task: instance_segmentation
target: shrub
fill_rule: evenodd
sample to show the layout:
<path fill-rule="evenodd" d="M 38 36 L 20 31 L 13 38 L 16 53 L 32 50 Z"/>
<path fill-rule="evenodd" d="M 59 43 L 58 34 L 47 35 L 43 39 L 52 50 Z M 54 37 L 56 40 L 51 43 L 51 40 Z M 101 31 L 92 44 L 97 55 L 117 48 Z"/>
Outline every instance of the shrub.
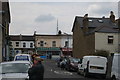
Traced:
<path fill-rule="evenodd" d="M 94 54 L 94 55 L 99 56 L 108 57 L 109 56 L 109 52 L 105 50 L 97 50 Z"/>

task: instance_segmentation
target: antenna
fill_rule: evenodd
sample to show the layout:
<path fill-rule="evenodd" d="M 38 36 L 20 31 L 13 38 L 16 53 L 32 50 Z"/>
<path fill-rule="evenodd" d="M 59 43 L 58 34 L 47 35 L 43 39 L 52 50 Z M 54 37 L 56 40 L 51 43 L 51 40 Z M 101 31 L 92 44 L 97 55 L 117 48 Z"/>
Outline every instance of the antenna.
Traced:
<path fill-rule="evenodd" d="M 58 34 L 58 20 L 57 18 L 57 23 L 56 34 Z"/>

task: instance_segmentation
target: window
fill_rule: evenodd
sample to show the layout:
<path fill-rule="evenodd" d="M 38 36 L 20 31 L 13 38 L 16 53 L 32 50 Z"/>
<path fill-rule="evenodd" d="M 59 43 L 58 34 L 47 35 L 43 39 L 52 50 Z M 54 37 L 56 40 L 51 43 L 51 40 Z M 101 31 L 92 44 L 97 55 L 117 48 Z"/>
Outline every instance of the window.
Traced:
<path fill-rule="evenodd" d="M 11 43 L 10 41 L 9 46 L 12 46 L 12 42 Z"/>
<path fill-rule="evenodd" d="M 93 22 L 93 20 L 91 19 L 89 19 L 89 22 Z"/>
<path fill-rule="evenodd" d="M 56 41 L 52 41 L 52 47 L 56 47 Z"/>
<path fill-rule="evenodd" d="M 23 43 L 23 47 L 26 47 L 26 43 Z"/>
<path fill-rule="evenodd" d="M 99 23 L 103 23 L 103 20 L 99 19 L 98 21 Z"/>
<path fill-rule="evenodd" d="M 65 47 L 68 47 L 68 41 L 65 41 Z"/>
<path fill-rule="evenodd" d="M 108 36 L 108 44 L 113 44 L 113 36 Z"/>
<path fill-rule="evenodd" d="M 33 48 L 33 43 L 30 43 L 30 47 Z"/>
<path fill-rule="evenodd" d="M 44 47 L 44 41 L 40 41 L 40 47 Z"/>
<path fill-rule="evenodd" d="M 19 42 L 16 42 L 16 47 L 19 47 Z"/>

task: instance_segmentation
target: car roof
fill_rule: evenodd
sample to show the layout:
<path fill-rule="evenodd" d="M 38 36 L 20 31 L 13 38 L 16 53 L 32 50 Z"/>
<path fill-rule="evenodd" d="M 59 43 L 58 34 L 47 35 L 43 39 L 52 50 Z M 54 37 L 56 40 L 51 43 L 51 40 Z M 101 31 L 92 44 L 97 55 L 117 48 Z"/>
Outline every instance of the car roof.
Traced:
<path fill-rule="evenodd" d="M 97 56 L 85 56 L 82 58 L 97 58 L 97 57 L 101 58 L 105 58 L 107 57 Z"/>
<path fill-rule="evenodd" d="M 28 54 L 18 54 L 15 56 L 20 56 L 24 55 L 27 56 L 31 56 Z"/>
<path fill-rule="evenodd" d="M 120 53 L 114 53 L 115 57 L 116 56 L 120 55 Z"/>
<path fill-rule="evenodd" d="M 5 64 L 14 63 L 26 63 L 30 64 L 30 62 L 28 61 L 10 61 L 8 62 L 1 62 L 1 64 Z"/>

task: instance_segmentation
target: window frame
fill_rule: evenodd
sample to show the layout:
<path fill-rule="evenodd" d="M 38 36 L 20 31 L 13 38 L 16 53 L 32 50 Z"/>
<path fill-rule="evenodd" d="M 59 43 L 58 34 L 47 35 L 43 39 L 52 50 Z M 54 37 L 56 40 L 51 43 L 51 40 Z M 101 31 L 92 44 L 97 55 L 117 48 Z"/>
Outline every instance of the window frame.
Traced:
<path fill-rule="evenodd" d="M 15 42 L 17 48 L 18 47 L 19 47 L 20 42 L 19 44 L 19 42 Z"/>
<path fill-rule="evenodd" d="M 52 41 L 52 47 L 56 47 L 56 41 Z"/>
<path fill-rule="evenodd" d="M 69 43 L 69 41 L 65 41 L 65 47 L 68 47 Z"/>
<path fill-rule="evenodd" d="M 30 43 L 30 48 L 33 48 L 33 43 Z"/>
<path fill-rule="evenodd" d="M 40 47 L 44 47 L 44 41 L 40 41 Z"/>
<path fill-rule="evenodd" d="M 110 36 L 110 34 L 107 39 L 108 39 L 108 44 L 113 44 L 114 42 L 114 36 Z"/>
<path fill-rule="evenodd" d="M 26 43 L 24 41 L 23 45 L 24 49 L 26 47 Z"/>

